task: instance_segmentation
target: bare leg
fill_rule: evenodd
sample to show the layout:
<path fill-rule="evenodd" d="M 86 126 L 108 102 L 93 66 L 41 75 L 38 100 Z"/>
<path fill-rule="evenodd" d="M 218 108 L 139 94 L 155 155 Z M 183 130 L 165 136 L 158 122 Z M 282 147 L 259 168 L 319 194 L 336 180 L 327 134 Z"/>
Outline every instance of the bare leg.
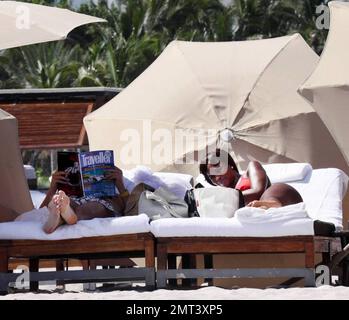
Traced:
<path fill-rule="evenodd" d="M 303 200 L 301 196 L 296 189 L 286 184 L 278 183 L 271 186 L 264 192 L 259 200 L 253 201 L 246 206 L 253 207 L 257 207 L 263 209 L 276 208 L 303 202 Z"/>
<path fill-rule="evenodd" d="M 44 231 L 47 233 L 52 233 L 61 225 L 65 222 L 71 225 L 76 224 L 78 220 L 88 220 L 96 218 L 105 218 L 114 217 L 113 213 L 97 202 L 88 202 L 81 205 L 77 205 L 70 201 L 70 199 L 63 191 L 59 191 L 59 193 L 53 197 L 48 207 L 50 212 L 49 217 L 44 227 Z"/>
<path fill-rule="evenodd" d="M 144 191 L 149 190 L 149 187 L 142 183 L 135 187 L 129 196 L 128 196 L 124 210 L 124 216 L 131 216 L 138 215 L 139 211 L 138 210 L 138 203 L 141 195 Z"/>
<path fill-rule="evenodd" d="M 75 205 L 71 202 L 69 197 L 62 191 L 59 191 L 58 198 L 55 203 L 59 206 L 61 216 L 68 225 L 76 224 L 78 220 L 88 220 L 96 218 L 102 218 L 111 217 L 115 216 L 111 212 L 98 202 L 87 202 L 81 205 Z"/>
<path fill-rule="evenodd" d="M 63 219 L 61 218 L 59 209 L 57 205 L 55 204 L 54 199 L 55 197 L 59 197 L 58 196 L 57 194 L 51 201 L 48 206 L 49 214 L 48 220 L 46 222 L 43 228 L 43 229 L 45 232 L 45 233 L 49 234 L 55 231 L 60 225 L 64 223 Z"/>
<path fill-rule="evenodd" d="M 274 184 L 266 190 L 263 194 L 260 199 L 260 201 L 277 203 L 282 204 L 278 206 L 286 206 L 303 202 L 303 200 L 301 196 L 296 189 L 295 189 L 289 185 L 282 183 L 277 183 L 275 184 Z"/>
<path fill-rule="evenodd" d="M 63 220 L 69 225 L 76 224 L 78 220 L 78 218 L 71 206 L 70 203 L 70 199 L 63 191 L 59 191 L 57 198 L 55 195 L 54 199 L 54 203 L 58 206 L 60 214 Z"/>
<path fill-rule="evenodd" d="M 87 202 L 75 208 L 75 213 L 77 217 L 78 220 L 90 220 L 96 218 L 106 218 L 115 217 L 115 216 L 111 211 L 107 209 L 101 204 L 97 202 Z"/>

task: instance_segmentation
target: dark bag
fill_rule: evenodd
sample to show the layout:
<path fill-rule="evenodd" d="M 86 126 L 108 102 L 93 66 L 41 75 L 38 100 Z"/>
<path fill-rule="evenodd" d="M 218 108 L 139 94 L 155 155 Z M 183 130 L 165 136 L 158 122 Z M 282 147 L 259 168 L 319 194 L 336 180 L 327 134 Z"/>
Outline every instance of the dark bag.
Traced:
<path fill-rule="evenodd" d="M 186 191 L 185 197 L 184 199 L 188 206 L 188 216 L 191 217 L 199 217 L 199 214 L 197 210 L 195 198 L 194 191 L 194 189 L 193 189 Z"/>

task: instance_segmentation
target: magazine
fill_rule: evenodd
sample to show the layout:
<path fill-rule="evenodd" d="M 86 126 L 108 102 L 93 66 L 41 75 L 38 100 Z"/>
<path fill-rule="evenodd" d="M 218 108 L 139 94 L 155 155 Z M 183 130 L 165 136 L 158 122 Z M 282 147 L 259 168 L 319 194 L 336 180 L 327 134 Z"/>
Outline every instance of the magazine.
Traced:
<path fill-rule="evenodd" d="M 116 195 L 116 189 L 114 181 L 105 179 L 107 175 L 114 167 L 114 156 L 112 150 L 106 150 L 102 151 L 98 151 L 79 153 L 79 159 L 81 171 L 83 190 L 85 196 L 104 197 L 112 197 Z"/>
<path fill-rule="evenodd" d="M 81 181 L 81 174 L 79 162 L 79 152 L 57 152 L 58 171 L 66 172 L 66 177 L 69 181 L 65 184 L 61 183 L 58 184 L 58 189 L 63 191 L 69 196 L 83 197 L 83 189 Z"/>
<path fill-rule="evenodd" d="M 116 188 L 113 181 L 105 179 L 109 171 L 114 168 L 114 158 L 112 150 L 101 150 L 103 151 L 84 152 L 80 153 L 76 152 L 58 152 L 58 170 L 67 172 L 68 184 L 60 184 L 61 190 L 65 191 L 67 195 L 81 197 L 82 195 L 86 196 L 101 197 L 112 197 L 116 195 Z M 78 178 L 80 182 L 76 182 Z"/>

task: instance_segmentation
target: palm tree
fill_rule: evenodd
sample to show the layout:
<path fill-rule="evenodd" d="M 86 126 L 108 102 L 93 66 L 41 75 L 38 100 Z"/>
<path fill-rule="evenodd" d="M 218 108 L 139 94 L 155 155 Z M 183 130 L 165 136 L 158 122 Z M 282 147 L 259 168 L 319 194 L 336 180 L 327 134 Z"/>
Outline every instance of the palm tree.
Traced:
<path fill-rule="evenodd" d="M 69 87 L 74 85 L 77 78 L 80 65 L 78 58 L 78 54 L 79 46 L 74 46 L 71 48 L 63 42 L 55 42 L 57 43 L 39 44 L 16 49 L 12 49 L 12 60 L 17 64 L 12 66 L 13 74 L 19 74 L 25 87 L 46 88 Z"/>
<path fill-rule="evenodd" d="M 328 29 L 321 30 L 316 27 L 316 18 L 317 20 L 316 8 L 323 5 L 326 5 L 328 1 L 326 0 L 306 0 L 294 2 L 289 0 L 290 3 L 294 9 L 295 14 L 295 22 L 294 29 L 301 33 L 302 35 L 313 48 L 317 53 L 321 53 L 323 49 L 328 33 Z"/>
<path fill-rule="evenodd" d="M 146 25 L 147 30 L 153 30 L 159 32 L 166 32 L 170 40 L 178 38 L 184 40 L 210 41 L 227 40 L 231 27 L 227 22 L 230 22 L 229 17 L 231 18 L 231 13 L 219 0 L 168 0 L 162 1 L 148 0 L 148 17 Z M 217 28 L 223 24 L 227 27 L 224 35 L 221 29 L 217 34 Z M 223 16 L 225 20 L 223 23 Z"/>
<path fill-rule="evenodd" d="M 92 54 L 90 49 L 86 49 L 85 65 L 82 71 L 84 84 L 92 83 L 97 84 L 102 83 L 115 86 L 126 86 L 154 61 L 171 40 L 175 39 L 208 41 L 209 40 L 231 40 L 232 36 L 231 27 L 231 11 L 227 9 L 217 0 L 166 0 L 162 1 L 150 0 L 122 0 L 119 5 L 109 8 L 106 1 L 101 1 L 96 5 L 92 3 L 81 6 L 80 12 L 102 17 L 108 21 L 108 25 L 100 25 L 93 31 L 89 30 L 95 35 L 91 38 L 99 39 L 103 38 L 102 42 L 97 42 L 100 49 L 98 55 Z M 91 65 L 100 66 L 100 68 L 91 67 Z M 101 63 L 104 58 L 105 63 Z"/>
<path fill-rule="evenodd" d="M 96 5 L 92 3 L 82 6 L 80 10 L 83 13 L 90 14 L 103 17 L 108 21 L 108 25 L 101 25 L 93 31 L 90 28 L 90 32 L 94 33 L 96 39 L 100 39 L 90 46 L 84 57 L 84 65 L 80 72 L 81 80 L 84 84 L 88 83 L 101 84 L 111 86 L 126 86 L 146 68 L 160 53 L 162 49 L 161 44 L 160 37 L 154 33 L 146 32 L 147 7 L 145 1 L 139 0 L 121 2 L 122 8 L 116 6 L 108 7 L 105 0 Z M 97 82 L 92 80 L 97 78 Z"/>
<path fill-rule="evenodd" d="M 257 38 L 266 38 L 280 36 L 288 34 L 293 25 L 295 20 L 293 7 L 286 1 L 278 0 L 236 0 L 232 6 L 232 9 L 234 17 L 234 40 L 243 40 Z"/>
<path fill-rule="evenodd" d="M 7 51 L 0 51 L 0 89 L 16 88 L 20 88 L 22 85 L 21 79 L 13 74 L 12 66 L 11 65 L 12 61 L 10 57 L 7 55 Z"/>

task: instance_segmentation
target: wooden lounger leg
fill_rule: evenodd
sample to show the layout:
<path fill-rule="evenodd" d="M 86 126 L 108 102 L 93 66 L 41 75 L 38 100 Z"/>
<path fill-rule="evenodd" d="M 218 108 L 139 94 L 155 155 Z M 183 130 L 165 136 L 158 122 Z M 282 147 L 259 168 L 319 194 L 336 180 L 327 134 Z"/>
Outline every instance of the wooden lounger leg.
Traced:
<path fill-rule="evenodd" d="M 32 272 L 38 272 L 39 270 L 39 259 L 37 258 L 30 258 L 29 261 L 29 271 Z M 39 283 L 36 281 L 30 281 L 30 290 L 31 292 L 35 292 L 38 291 L 39 287 Z"/>
<path fill-rule="evenodd" d="M 65 263 L 64 259 L 60 259 L 56 260 L 56 271 L 65 271 Z M 59 286 L 61 290 L 62 288 L 64 291 L 65 287 L 65 282 L 63 281 L 57 281 L 56 284 L 56 286 Z"/>
<path fill-rule="evenodd" d="M 204 265 L 205 269 L 213 269 L 213 255 L 211 254 L 205 254 L 204 257 Z M 214 282 L 213 283 L 213 279 L 209 278 L 207 278 L 206 277 L 205 282 L 207 282 L 209 286 L 213 286 Z"/>
<path fill-rule="evenodd" d="M 95 291 L 96 289 L 96 283 L 83 283 L 83 290 L 86 291 Z M 86 271 L 90 270 L 91 262 L 91 260 L 87 260 L 89 259 L 85 260 L 81 260 L 81 264 L 84 271 Z M 95 269 L 95 265 L 94 267 L 93 265 L 91 269 Z"/>
<path fill-rule="evenodd" d="M 307 270 L 307 274 L 304 279 L 305 281 L 305 286 L 308 287 L 315 287 L 316 285 L 315 272 L 315 251 L 314 242 L 312 241 L 310 242 L 305 243 L 305 268 L 309 270 Z"/>
<path fill-rule="evenodd" d="M 9 284 L 5 277 L 8 272 L 8 259 L 7 250 L 5 249 L 0 249 L 0 295 L 3 295 L 8 293 L 8 284 Z"/>
<path fill-rule="evenodd" d="M 329 265 L 331 261 L 331 254 L 328 252 L 324 253 L 322 253 L 322 261 L 321 263 L 325 265 Z"/>
<path fill-rule="evenodd" d="M 182 257 L 182 263 L 183 269 L 196 269 L 196 255 L 194 254 L 184 254 Z M 182 285 L 186 287 L 197 286 L 197 278 L 193 279 L 183 279 L 182 281 Z"/>
<path fill-rule="evenodd" d="M 177 269 L 177 255 L 175 254 L 168 254 L 168 269 Z M 170 286 L 172 286 L 176 287 L 178 284 L 177 279 L 169 279 L 168 281 Z"/>
<path fill-rule="evenodd" d="M 146 286 L 148 290 L 154 290 L 156 285 L 155 272 L 155 254 L 154 241 L 149 239 L 145 240 L 145 265 L 147 269 L 146 274 L 145 280 Z"/>
<path fill-rule="evenodd" d="M 167 283 L 167 278 L 166 274 L 167 268 L 167 262 L 168 258 L 167 249 L 166 245 L 160 244 L 158 244 L 157 249 L 157 288 L 165 288 Z"/>

